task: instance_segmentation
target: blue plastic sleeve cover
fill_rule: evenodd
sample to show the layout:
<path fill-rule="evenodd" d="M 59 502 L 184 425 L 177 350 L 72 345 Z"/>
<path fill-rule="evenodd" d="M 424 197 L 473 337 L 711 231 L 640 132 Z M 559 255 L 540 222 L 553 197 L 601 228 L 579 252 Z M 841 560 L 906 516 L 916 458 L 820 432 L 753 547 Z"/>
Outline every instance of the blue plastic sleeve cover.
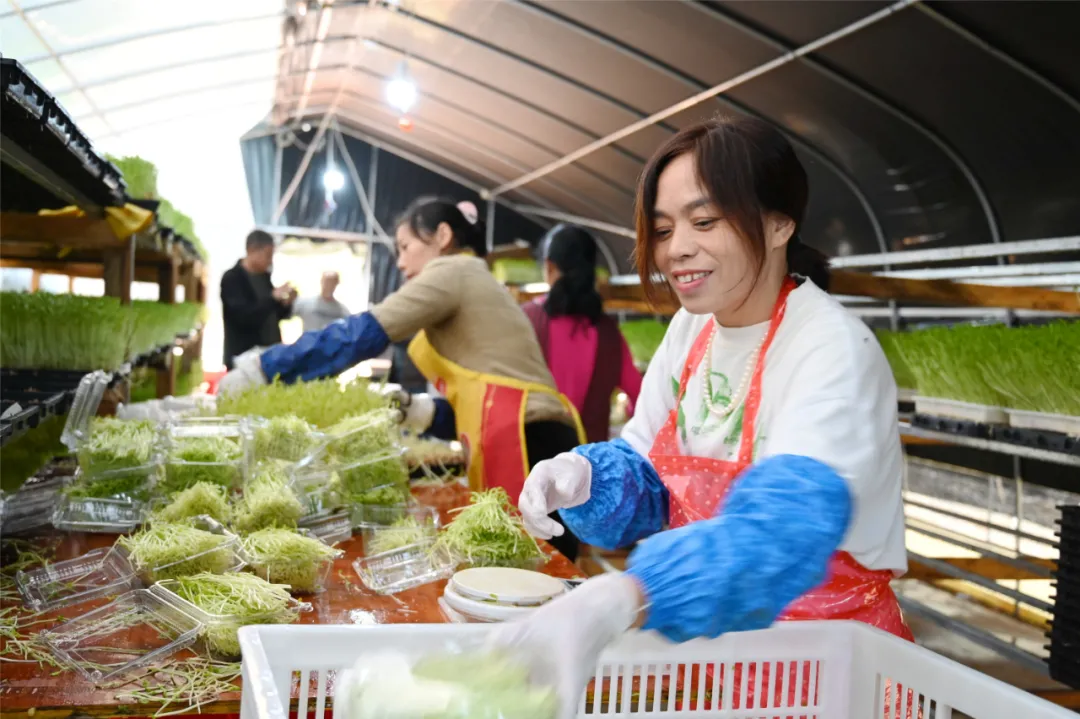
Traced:
<path fill-rule="evenodd" d="M 371 313 L 367 312 L 335 321 L 323 329 L 306 332 L 294 343 L 289 345 L 278 344 L 267 349 L 259 356 L 263 372 L 269 381 L 278 375 L 284 383 L 292 383 L 299 379 L 306 381 L 336 375 L 362 361 L 378 356 L 389 346 L 390 340 L 383 328 Z"/>
<path fill-rule="evenodd" d="M 715 637 L 728 632 L 768 628 L 789 604 L 826 579 L 828 560 L 841 544 L 852 517 L 852 500 L 846 481 L 826 464 L 804 456 L 782 455 L 766 458 L 751 466 L 736 480 L 717 517 L 656 534 L 638 547 L 630 556 L 628 573 L 638 579 L 651 605 L 645 629 L 654 629 L 673 641 L 682 642 L 698 637 Z"/>
<path fill-rule="evenodd" d="M 589 500 L 582 505 L 559 511 L 565 525 L 585 543 L 607 549 L 626 547 L 643 538 L 660 531 L 667 522 L 668 494 L 651 463 L 621 438 L 612 441 L 580 446 L 573 451 L 589 460 L 592 466 L 591 493 Z"/>

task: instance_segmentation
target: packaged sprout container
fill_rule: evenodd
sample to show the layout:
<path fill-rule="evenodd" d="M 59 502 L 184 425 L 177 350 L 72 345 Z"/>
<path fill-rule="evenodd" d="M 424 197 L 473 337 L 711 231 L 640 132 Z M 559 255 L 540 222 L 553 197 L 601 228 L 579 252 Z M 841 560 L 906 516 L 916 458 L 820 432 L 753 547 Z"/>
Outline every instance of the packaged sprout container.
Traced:
<path fill-rule="evenodd" d="M 300 521 L 300 528 L 323 541 L 329 546 L 333 546 L 351 539 L 353 535 L 352 516 L 347 510 L 339 510 L 331 514 L 325 516 L 313 518 L 305 518 Z"/>
<path fill-rule="evenodd" d="M 364 552 L 369 555 L 378 554 L 412 544 L 434 540 L 439 527 L 439 518 L 437 510 L 429 506 L 418 504 L 403 504 L 386 506 L 368 505 L 358 505 L 352 512 L 353 526 L 360 529 L 364 542 Z"/>
<path fill-rule="evenodd" d="M 200 482 L 207 482 L 231 491 L 239 488 L 245 463 L 244 454 L 239 442 L 239 429 L 236 423 L 209 424 L 205 419 L 199 425 L 192 425 L 196 420 L 187 420 L 186 424 L 169 426 L 169 436 L 165 439 L 156 491 L 163 496 L 169 496 L 187 489 Z"/>
<path fill-rule="evenodd" d="M 94 472 L 81 466 L 77 469 L 72 482 L 64 491 L 65 495 L 73 498 L 96 499 L 126 499 L 144 502 L 150 499 L 153 493 L 155 482 L 156 467 L 152 464 Z"/>
<path fill-rule="evenodd" d="M 204 649 L 213 659 L 234 660 L 240 656 L 240 646 L 237 634 L 240 627 L 248 625 L 285 624 L 295 621 L 301 612 L 311 611 L 311 604 L 297 601 L 281 588 L 268 584 L 256 576 L 248 574 L 232 574 L 219 576 L 202 575 L 176 580 L 164 580 L 154 585 L 150 590 L 162 602 L 195 619 L 199 627 L 198 634 Z"/>
<path fill-rule="evenodd" d="M 334 561 L 344 555 L 343 551 L 334 548 L 307 530 L 298 530 L 278 528 L 268 528 L 251 533 L 242 539 L 242 545 L 249 571 L 270 583 L 288 585 L 292 594 L 309 594 L 321 591 L 325 585 L 325 579 Z"/>
<path fill-rule="evenodd" d="M 55 528 L 64 531 L 115 534 L 122 534 L 135 530 L 146 518 L 146 504 L 137 500 L 121 498 L 117 499 L 85 497 L 62 496 L 52 513 L 52 523 Z"/>
<path fill-rule="evenodd" d="M 15 578 L 16 585 L 26 607 L 33 611 L 42 612 L 94 599 L 122 594 L 135 587 L 137 582 L 133 569 L 122 553 L 111 548 L 101 548 L 89 552 L 77 558 L 50 564 L 28 571 L 18 571 Z"/>
<path fill-rule="evenodd" d="M 136 534 L 118 539 L 116 547 L 131 564 L 140 580 L 148 585 L 160 580 L 202 573 L 220 574 L 239 570 L 246 564 L 239 538 L 227 530 L 218 522 L 208 517 L 199 517 L 189 523 L 157 523 Z"/>
<path fill-rule="evenodd" d="M 331 501 L 342 506 L 353 506 L 359 504 L 398 504 L 408 500 L 408 472 L 404 460 L 404 450 L 400 443 L 400 432 L 390 413 L 383 411 L 376 411 L 367 414 L 346 419 L 328 430 L 323 444 L 311 454 L 298 463 L 299 472 L 313 480 L 320 472 L 325 480 Z"/>
<path fill-rule="evenodd" d="M 98 685 L 107 684 L 140 668 L 160 666 L 167 657 L 193 644 L 199 635 L 200 623 L 196 618 L 165 601 L 148 590 L 135 590 L 123 594 L 110 604 L 91 611 L 54 628 L 41 632 L 39 636 L 62 665 L 77 672 L 90 682 Z"/>
<path fill-rule="evenodd" d="M 308 456 L 325 443 L 326 437 L 307 422 L 295 416 L 283 416 L 269 419 L 258 417 L 244 417 L 240 423 L 240 430 L 248 460 L 253 463 L 269 459 L 277 459 L 295 463 Z"/>
<path fill-rule="evenodd" d="M 456 567 L 456 561 L 447 551 L 430 541 L 423 541 L 379 554 L 370 555 L 354 561 L 353 566 L 364 585 L 369 589 L 379 594 L 393 594 L 446 578 L 452 575 Z"/>

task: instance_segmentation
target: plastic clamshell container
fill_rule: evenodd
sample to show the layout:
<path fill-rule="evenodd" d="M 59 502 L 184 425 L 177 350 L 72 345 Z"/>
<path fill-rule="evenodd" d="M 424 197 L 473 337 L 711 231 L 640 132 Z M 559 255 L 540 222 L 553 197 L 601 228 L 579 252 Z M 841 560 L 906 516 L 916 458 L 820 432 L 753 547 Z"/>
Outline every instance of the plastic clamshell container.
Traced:
<path fill-rule="evenodd" d="M 914 400 L 916 413 L 931 416 L 944 417 L 985 424 L 1007 424 L 1008 416 L 1003 408 L 932 397 L 916 396 Z"/>
<path fill-rule="evenodd" d="M 290 470 L 290 481 L 292 489 L 300 500 L 305 512 L 303 519 L 311 521 L 329 516 L 340 508 L 331 495 L 331 482 L 334 476 L 333 472 L 319 465 L 309 466 L 300 466 L 294 465 Z"/>
<path fill-rule="evenodd" d="M 315 450 L 324 445 L 326 441 L 326 434 L 318 430 L 313 426 L 301 420 L 304 429 L 289 433 L 296 443 L 295 452 L 288 448 L 284 451 L 273 451 L 266 446 L 265 434 L 273 425 L 273 420 L 260 417 L 247 416 L 240 420 L 240 432 L 244 443 L 246 454 L 253 464 L 266 459 L 276 459 L 292 462 L 298 462 L 308 456 Z M 302 425 L 298 423 L 298 428 Z"/>
<path fill-rule="evenodd" d="M 152 586 L 149 591 L 163 603 L 196 620 L 199 627 L 198 635 L 202 640 L 204 652 L 217 659 L 235 659 L 240 656 L 240 645 L 236 634 L 240 627 L 255 624 L 276 624 L 291 623 L 298 613 L 311 611 L 312 605 L 290 598 L 284 614 L 280 612 L 270 612 L 241 616 L 224 614 L 214 614 L 204 611 L 175 592 L 177 580 L 163 580 Z"/>
<path fill-rule="evenodd" d="M 156 464 L 152 463 L 133 467 L 99 472 L 88 471 L 81 465 L 76 471 L 72 484 L 72 489 L 82 489 L 82 495 L 97 498 L 126 499 L 145 501 L 149 499 L 154 488 L 157 469 Z"/>
<path fill-rule="evenodd" d="M 314 518 L 304 518 L 299 523 L 301 528 L 330 546 L 349 540 L 354 535 L 350 513 L 346 510 L 340 510 L 330 515 Z"/>
<path fill-rule="evenodd" d="M 80 443 L 89 437 L 89 427 L 91 418 L 96 414 L 105 390 L 111 380 L 111 374 L 99 370 L 83 376 L 76 389 L 75 395 L 61 437 L 61 442 L 71 450 L 75 450 Z"/>
<path fill-rule="evenodd" d="M 157 483 L 160 491 L 169 494 L 185 490 L 201 481 L 213 483 L 231 491 L 239 487 L 243 474 L 244 462 L 243 458 L 221 462 L 193 462 L 166 456 L 161 460 Z"/>
<path fill-rule="evenodd" d="M 335 560 L 340 559 L 345 553 L 341 550 L 335 550 L 332 555 L 314 565 L 310 562 L 278 562 L 264 563 L 255 557 L 249 557 L 248 570 L 252 573 L 271 583 L 289 584 L 291 593 L 295 595 L 313 594 L 320 592 L 325 588 L 326 580 Z M 327 544 L 307 530 L 300 529 L 299 533 Z M 299 585 L 294 579 L 301 578 Z"/>
<path fill-rule="evenodd" d="M 386 527 L 411 517 L 421 527 L 428 526 L 438 530 L 440 524 L 439 515 L 436 509 L 427 505 L 411 503 L 402 503 L 387 505 L 363 505 L 355 507 L 352 513 L 353 525 L 360 528 L 377 527 Z"/>
<path fill-rule="evenodd" d="M 390 542 L 390 545 L 402 546 L 402 535 L 406 535 L 404 544 L 414 543 L 418 541 L 434 541 L 440 524 L 437 510 L 431 506 L 416 504 L 402 505 L 359 505 L 352 511 L 352 522 L 354 527 L 358 528 L 363 539 L 366 553 L 378 553 L 375 548 L 382 542 Z M 411 518 L 416 524 L 415 539 L 407 541 L 412 528 L 393 526 L 397 523 Z"/>
<path fill-rule="evenodd" d="M 1067 415 L 1007 409 L 1009 426 L 1024 429 L 1031 429 L 1056 432 L 1072 436 L 1080 437 L 1080 416 Z"/>
<path fill-rule="evenodd" d="M 409 499 L 408 473 L 403 462 L 404 449 L 394 450 L 373 455 L 348 464 L 331 464 L 325 468 L 332 474 L 328 486 L 331 496 L 336 495 L 336 501 L 345 506 L 405 504 Z"/>
<path fill-rule="evenodd" d="M 111 548 L 100 548 L 73 559 L 46 565 L 28 572 L 18 571 L 15 578 L 16 585 L 26 607 L 34 611 L 46 611 L 98 598 L 118 595 L 135 588 L 137 581 L 130 563 L 118 552 Z"/>
<path fill-rule="evenodd" d="M 191 519 L 190 524 L 198 529 L 223 536 L 224 540 L 219 546 L 202 551 L 193 553 L 175 561 L 153 566 L 139 566 L 132 562 L 137 576 L 144 584 L 149 585 L 158 581 L 196 573 L 200 570 L 192 565 L 197 561 L 217 552 L 228 553 L 227 565 L 223 559 L 222 566 L 224 571 L 231 572 L 242 570 L 247 563 L 247 559 L 242 550 L 240 539 L 218 522 L 207 516 L 201 516 Z"/>
<path fill-rule="evenodd" d="M 122 534 L 132 531 L 142 523 L 146 516 L 146 505 L 142 501 L 127 499 L 112 499 L 78 498 L 64 496 L 58 502 L 52 516 L 52 523 L 55 528 L 63 531 L 97 533 Z"/>
<path fill-rule="evenodd" d="M 4 495 L 0 503 L 0 534 L 6 536 L 50 525 L 62 489 L 70 482 L 70 476 L 59 476 L 31 486 L 24 485 L 19 491 L 11 495 Z"/>
<path fill-rule="evenodd" d="M 393 594 L 446 578 L 452 575 L 456 565 L 455 559 L 447 552 L 430 542 L 422 542 L 390 551 L 355 560 L 353 566 L 364 585 L 370 590 L 383 595 Z"/>
<path fill-rule="evenodd" d="M 242 435 L 241 427 L 242 423 L 241 418 L 232 416 L 224 417 L 183 417 L 170 419 L 161 426 L 163 434 L 170 440 L 186 438 L 226 437 L 239 440 Z"/>
<path fill-rule="evenodd" d="M 90 682 L 99 685 L 108 683 L 137 669 L 159 665 L 168 657 L 194 643 L 201 627 L 198 619 L 146 590 L 139 589 L 125 593 L 109 604 L 91 611 L 54 628 L 41 632 L 40 638 L 63 665 L 76 671 Z"/>

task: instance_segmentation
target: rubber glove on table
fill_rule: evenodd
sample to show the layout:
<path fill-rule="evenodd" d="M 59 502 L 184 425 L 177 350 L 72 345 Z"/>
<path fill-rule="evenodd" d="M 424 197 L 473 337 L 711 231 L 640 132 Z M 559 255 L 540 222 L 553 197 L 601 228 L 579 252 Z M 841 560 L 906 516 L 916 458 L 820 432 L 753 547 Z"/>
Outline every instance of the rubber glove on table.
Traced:
<path fill-rule="evenodd" d="M 558 719 L 572 719 L 577 716 L 585 688 L 594 675 L 602 652 L 633 626 L 641 608 L 641 593 L 635 580 L 628 575 L 613 573 L 595 577 L 563 596 L 535 610 L 526 620 L 502 625 L 494 631 L 491 641 L 497 647 L 528 659 L 531 663 L 533 684 L 555 686 L 559 699 Z"/>

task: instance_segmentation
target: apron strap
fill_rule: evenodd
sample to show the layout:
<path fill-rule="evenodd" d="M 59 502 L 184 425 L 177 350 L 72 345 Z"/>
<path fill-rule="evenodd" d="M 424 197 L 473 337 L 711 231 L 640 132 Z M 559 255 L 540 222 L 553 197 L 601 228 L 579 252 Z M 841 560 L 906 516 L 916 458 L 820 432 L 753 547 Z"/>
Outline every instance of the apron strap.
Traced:
<path fill-rule="evenodd" d="M 743 421 L 738 462 L 748 466 L 753 461 L 756 421 L 761 402 L 761 387 L 766 355 L 785 314 L 788 297 L 796 285 L 791 277 L 787 276 L 784 280 L 770 319 L 770 323 L 757 358 L 743 412 Z"/>

